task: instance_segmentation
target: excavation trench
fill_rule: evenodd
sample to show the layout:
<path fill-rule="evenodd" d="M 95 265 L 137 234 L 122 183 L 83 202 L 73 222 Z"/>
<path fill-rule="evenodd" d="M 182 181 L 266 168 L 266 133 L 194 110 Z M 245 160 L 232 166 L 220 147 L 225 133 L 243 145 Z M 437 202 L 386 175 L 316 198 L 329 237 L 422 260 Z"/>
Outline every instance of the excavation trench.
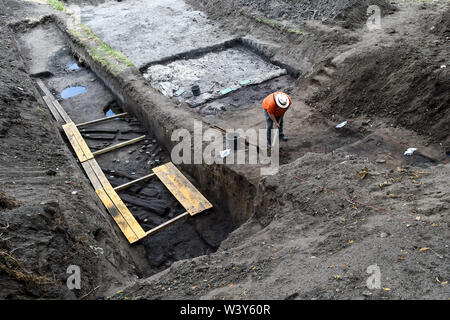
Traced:
<path fill-rule="evenodd" d="M 151 169 L 170 161 L 169 146 L 161 142 L 161 131 L 155 135 L 154 127 L 146 124 L 144 119 L 130 107 L 129 101 L 120 99 L 124 94 L 111 85 L 112 80 L 103 82 L 88 65 L 89 60 L 83 59 L 86 63 L 80 62 L 77 52 L 72 51 L 64 34 L 52 22 L 48 22 L 23 28 L 15 35 L 30 74 L 42 80 L 75 123 L 81 123 L 127 111 L 131 112 L 129 116 L 80 128 L 80 132 L 90 148 L 93 152 L 121 142 L 145 135 L 145 140 L 117 150 L 96 156 L 96 160 L 113 186 L 121 185 L 150 173 Z M 142 239 L 135 247 L 145 247 L 145 257 L 148 264 L 146 268 L 140 267 L 145 277 L 170 266 L 175 261 L 212 253 L 229 234 L 248 217 L 232 217 L 228 203 L 235 203 L 235 199 L 227 198 L 222 188 L 229 190 L 233 188 L 236 195 L 243 193 L 238 184 L 228 181 L 226 174 L 217 173 L 221 179 L 203 172 L 199 169 L 183 172 L 192 182 L 214 205 L 213 209 L 199 214 L 192 218 L 184 219 L 156 234 Z M 120 197 L 146 232 L 186 211 L 162 183 L 155 177 L 119 192 Z M 251 209 L 250 203 L 245 203 L 244 210 L 248 213 Z M 212 184 L 217 189 L 211 190 Z"/>
<path fill-rule="evenodd" d="M 260 52 L 257 45 L 241 39 L 203 50 L 170 57 L 165 60 L 146 64 L 141 70 L 131 67 L 118 74 L 113 74 L 90 55 L 89 50 L 68 32 L 65 23 L 57 18 L 49 18 L 38 24 L 16 26 L 17 41 L 31 75 L 41 78 L 75 123 L 81 123 L 127 111 L 129 116 L 79 129 L 92 152 L 146 134 L 146 140 L 96 157 L 98 163 L 113 186 L 118 186 L 150 173 L 151 169 L 171 160 L 170 151 L 177 142 L 170 139 L 175 129 L 185 129 L 192 133 L 195 120 L 203 123 L 203 130 L 208 130 L 208 120 L 218 120 L 222 116 L 226 117 L 225 125 L 233 122 L 226 112 L 237 109 L 251 112 L 241 119 L 255 121 L 250 107 L 275 90 L 288 90 L 298 72 L 280 64 L 273 63 Z M 145 277 L 169 267 L 175 261 L 212 253 L 229 234 L 253 215 L 253 202 L 256 192 L 256 184 L 260 177 L 258 167 L 243 165 L 204 164 L 180 164 L 179 168 L 215 207 L 211 210 L 181 221 L 158 233 L 143 239 L 129 250 L 142 246 L 145 250 L 145 259 L 139 259 L 138 263 L 145 261 L 145 266 L 138 266 Z M 140 225 L 147 231 L 186 211 L 158 179 L 153 178 L 118 193 Z M 204 96 L 193 97 L 188 91 L 194 83 L 200 84 Z M 232 72 L 225 74 L 219 69 L 231 61 Z M 203 89 L 213 82 L 218 86 L 208 91 Z M 186 72 L 177 77 L 174 71 L 181 68 Z M 351 133 L 349 144 L 360 137 Z M 194 80 L 185 76 L 191 73 L 198 75 Z M 343 144 L 342 139 L 337 139 L 335 148 Z M 306 151 L 309 146 L 305 145 L 295 150 Z M 209 73 L 195 74 L 205 68 Z M 219 62 L 218 73 L 212 72 Z M 185 93 L 174 96 L 181 88 Z M 162 81 L 171 85 L 160 87 Z M 229 92 L 222 93 L 228 88 L 234 88 Z"/>
<path fill-rule="evenodd" d="M 170 151 L 178 142 L 171 139 L 173 131 L 183 128 L 193 135 L 195 120 L 203 124 L 202 131 L 208 130 L 210 125 L 222 128 L 264 128 L 265 124 L 259 102 L 268 94 L 276 90 L 290 92 L 299 71 L 270 59 L 263 46 L 246 38 L 241 38 L 167 57 L 142 64 L 142 68 L 129 67 L 115 74 L 89 53 L 91 48 L 71 33 L 64 21 L 56 17 L 42 19 L 40 23 L 16 25 L 17 41 L 31 75 L 41 78 L 76 124 L 127 111 L 130 116 L 79 129 L 92 152 L 146 134 L 144 141 L 95 157 L 98 163 L 114 187 L 149 174 L 153 168 L 171 160 Z M 159 272 L 178 260 L 213 253 L 231 232 L 248 220 L 254 213 L 253 201 L 256 194 L 256 185 L 261 177 L 259 173 L 260 166 L 204 164 L 182 164 L 178 166 L 206 198 L 214 204 L 213 209 L 181 221 L 158 233 L 143 239 L 129 251 L 142 246 L 145 250 L 145 266 L 140 266 L 144 276 Z M 289 144 L 281 146 L 280 164 L 288 163 L 309 152 L 328 153 L 343 146 L 352 145 L 355 153 L 365 150 L 368 143 L 376 143 L 375 148 L 388 144 L 380 139 L 369 139 L 357 129 L 350 127 L 339 131 L 321 118 L 309 118 L 302 107 L 296 104 L 291 112 L 293 121 L 302 117 L 307 120 L 302 128 L 288 127 L 294 130 L 302 130 Z M 153 178 L 118 193 L 143 229 L 147 231 L 186 211 L 158 179 Z M 190 87 L 200 85 L 200 95 L 194 95 Z M 203 148 L 209 143 L 203 142 Z"/>

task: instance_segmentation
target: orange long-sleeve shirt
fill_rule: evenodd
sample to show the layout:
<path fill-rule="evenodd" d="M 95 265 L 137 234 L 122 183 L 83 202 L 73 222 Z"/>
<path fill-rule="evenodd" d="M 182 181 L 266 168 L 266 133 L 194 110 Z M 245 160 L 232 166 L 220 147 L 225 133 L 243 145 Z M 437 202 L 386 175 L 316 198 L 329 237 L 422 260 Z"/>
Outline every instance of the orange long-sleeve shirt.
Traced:
<path fill-rule="evenodd" d="M 271 94 L 264 99 L 262 103 L 262 107 L 270 114 L 272 114 L 277 118 L 281 117 L 289 108 L 292 104 L 291 98 L 288 96 L 290 102 L 288 107 L 286 108 L 280 108 L 276 103 L 275 99 L 277 95 L 281 93 L 282 92 L 276 92 Z"/>

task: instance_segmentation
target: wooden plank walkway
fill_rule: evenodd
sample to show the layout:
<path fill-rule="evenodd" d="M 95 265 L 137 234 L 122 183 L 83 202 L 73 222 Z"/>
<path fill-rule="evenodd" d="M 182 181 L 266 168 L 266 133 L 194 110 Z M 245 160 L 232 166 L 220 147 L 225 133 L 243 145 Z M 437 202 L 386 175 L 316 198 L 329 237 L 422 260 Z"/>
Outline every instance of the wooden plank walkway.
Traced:
<path fill-rule="evenodd" d="M 73 121 L 71 119 L 59 103 L 54 97 L 42 81 L 41 79 L 37 79 L 36 82 L 43 92 L 44 92 L 45 96 L 42 97 L 53 115 L 57 121 L 60 121 L 61 117 L 66 123 L 69 123 Z"/>
<path fill-rule="evenodd" d="M 94 156 L 117 149 L 122 146 L 128 145 L 145 139 L 145 135 L 117 145 L 109 147 L 93 153 L 91 151 L 77 128 L 127 115 L 127 113 L 123 113 L 119 115 L 95 120 L 76 125 L 40 79 L 35 81 L 39 86 L 44 94 L 43 99 L 56 121 L 60 123 L 65 123 L 62 127 L 74 151 L 89 179 L 96 193 L 130 244 L 134 243 L 145 237 L 156 233 L 170 225 L 190 215 L 192 216 L 208 209 L 212 208 L 212 204 L 207 200 L 171 162 L 162 165 L 153 169 L 153 173 L 120 186 L 113 188 L 95 159 Z M 117 191 L 124 189 L 134 184 L 148 179 L 155 174 L 182 205 L 186 210 L 186 212 L 146 232 L 142 228 L 118 195 Z"/>
<path fill-rule="evenodd" d="M 153 172 L 157 175 L 160 180 L 183 206 L 186 210 L 192 216 L 208 209 L 212 208 L 212 204 L 201 194 L 179 170 L 175 166 L 171 161 L 165 164 L 155 168 L 153 168 Z"/>
<path fill-rule="evenodd" d="M 66 134 L 78 158 L 81 163 L 90 159 L 94 158 L 92 153 L 75 124 L 72 122 L 69 123 L 62 126 L 62 127 Z"/>
<path fill-rule="evenodd" d="M 95 159 L 90 159 L 90 160 L 83 162 L 82 165 L 96 192 L 99 197 L 129 242 L 131 244 L 145 237 L 146 233 L 139 224 L 120 198 L 109 182 Z"/>

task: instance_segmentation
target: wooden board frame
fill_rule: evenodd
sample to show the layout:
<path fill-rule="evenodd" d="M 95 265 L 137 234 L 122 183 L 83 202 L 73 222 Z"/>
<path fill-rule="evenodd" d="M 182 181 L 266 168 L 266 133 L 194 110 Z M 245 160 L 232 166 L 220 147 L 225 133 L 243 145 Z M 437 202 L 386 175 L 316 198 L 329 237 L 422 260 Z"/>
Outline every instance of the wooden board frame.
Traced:
<path fill-rule="evenodd" d="M 41 89 L 44 93 L 47 98 L 42 97 L 57 121 L 58 120 L 56 115 L 54 113 L 56 110 L 58 114 L 59 113 L 60 118 L 61 118 L 67 123 L 68 123 L 72 122 L 71 118 L 68 115 L 63 108 L 51 93 L 44 83 L 43 83 L 41 79 L 37 79 L 36 82 Z"/>
<path fill-rule="evenodd" d="M 117 194 L 112 187 L 101 169 L 95 159 L 90 159 L 90 160 L 83 162 L 82 165 L 97 194 L 131 245 L 146 236 L 145 232 Z"/>
<path fill-rule="evenodd" d="M 81 163 L 90 159 L 94 158 L 94 157 L 88 146 L 82 136 L 75 124 L 72 122 L 64 125 L 62 127 L 66 134 L 78 158 Z"/>
<path fill-rule="evenodd" d="M 153 172 L 157 175 L 160 180 L 183 206 L 190 215 L 193 216 L 208 209 L 212 208 L 212 205 L 174 165 L 171 161 L 166 164 L 153 168 Z"/>
<path fill-rule="evenodd" d="M 213 207 L 212 205 L 189 181 L 174 165 L 170 162 L 158 167 L 153 168 L 153 173 L 120 186 L 113 188 L 109 181 L 95 159 L 93 154 L 101 154 L 145 139 L 145 135 L 93 153 L 92 153 L 77 127 L 59 103 L 44 84 L 40 78 L 35 81 L 39 86 L 44 94 L 42 98 L 57 122 L 66 122 L 62 127 L 83 168 L 96 192 L 96 193 L 131 245 L 132 244 L 149 235 L 154 234 L 164 229 L 170 225 L 186 217 L 194 215 Z M 187 210 L 184 213 L 146 232 L 143 229 L 120 198 L 116 191 L 124 189 L 141 181 L 147 180 L 155 174 L 183 206 Z M 100 122 L 127 115 L 127 112 L 119 115 L 79 124 L 78 126 L 81 127 Z"/>

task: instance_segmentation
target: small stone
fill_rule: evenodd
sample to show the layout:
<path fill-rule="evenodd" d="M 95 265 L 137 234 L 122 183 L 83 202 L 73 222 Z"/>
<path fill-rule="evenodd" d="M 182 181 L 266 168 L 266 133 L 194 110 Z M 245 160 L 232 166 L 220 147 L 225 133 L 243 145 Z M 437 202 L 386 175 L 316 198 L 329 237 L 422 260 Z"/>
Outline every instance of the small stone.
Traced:
<path fill-rule="evenodd" d="M 362 295 L 368 297 L 368 296 L 372 296 L 372 293 L 370 291 L 366 290 L 362 292 Z"/>
<path fill-rule="evenodd" d="M 44 206 L 47 205 L 55 206 L 59 206 L 59 201 L 54 199 L 50 200 L 46 200 L 41 202 L 40 205 Z"/>
<path fill-rule="evenodd" d="M 389 235 L 387 233 L 383 232 L 380 234 L 381 239 L 382 238 L 385 238 Z"/>
<path fill-rule="evenodd" d="M 376 162 L 377 163 L 383 164 L 387 162 L 386 161 L 385 159 L 377 159 Z"/>
<path fill-rule="evenodd" d="M 53 216 L 60 214 L 59 201 L 54 199 L 52 200 L 47 200 L 40 203 L 43 207 L 45 212 L 50 214 Z"/>
<path fill-rule="evenodd" d="M 74 195 L 75 195 L 79 192 L 77 191 L 73 191 L 71 192 L 73 196 Z"/>
<path fill-rule="evenodd" d="M 386 31 L 388 34 L 395 34 L 396 32 L 397 31 L 393 28 L 387 28 Z"/>
<path fill-rule="evenodd" d="M 54 170 L 50 169 L 46 172 L 46 174 L 52 176 L 54 176 L 58 173 Z"/>

